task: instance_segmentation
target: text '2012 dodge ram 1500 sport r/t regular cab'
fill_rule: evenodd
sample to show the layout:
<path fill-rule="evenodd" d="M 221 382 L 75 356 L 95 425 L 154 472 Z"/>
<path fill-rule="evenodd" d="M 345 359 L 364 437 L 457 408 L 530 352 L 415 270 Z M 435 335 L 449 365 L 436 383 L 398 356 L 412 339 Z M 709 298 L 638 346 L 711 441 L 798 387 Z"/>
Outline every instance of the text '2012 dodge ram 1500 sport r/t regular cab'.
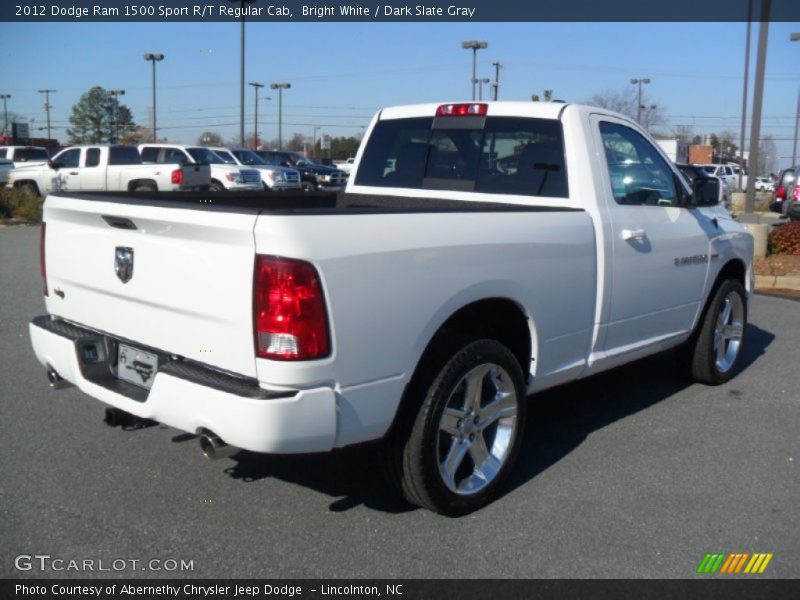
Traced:
<path fill-rule="evenodd" d="M 235 447 L 266 453 L 319 452 L 379 438 L 394 477 L 408 501 L 450 515 L 482 507 L 497 491 L 520 448 L 527 395 L 673 347 L 695 380 L 718 385 L 734 375 L 743 344 L 752 279 L 752 238 L 718 203 L 718 180 L 699 178 L 691 188 L 648 135 L 631 120 L 605 110 L 576 105 L 502 102 L 406 106 L 383 109 L 372 121 L 344 194 L 267 195 L 215 204 L 203 195 L 181 200 L 67 194 L 50 196 L 45 203 L 42 248 L 47 313 L 29 325 L 34 351 L 54 382 L 65 380 L 112 407 L 200 435 L 207 456 Z"/>

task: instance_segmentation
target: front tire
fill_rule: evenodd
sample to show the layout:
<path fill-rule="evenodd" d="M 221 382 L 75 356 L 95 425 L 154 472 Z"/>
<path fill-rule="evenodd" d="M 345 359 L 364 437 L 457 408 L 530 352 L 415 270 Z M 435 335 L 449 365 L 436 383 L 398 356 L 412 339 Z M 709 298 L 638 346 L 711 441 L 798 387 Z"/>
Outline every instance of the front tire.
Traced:
<path fill-rule="evenodd" d="M 732 279 L 725 279 L 718 287 L 702 319 L 696 337 L 686 350 L 690 375 L 696 381 L 710 385 L 719 385 L 728 381 L 734 376 L 745 340 L 745 333 L 747 322 L 747 308 L 746 291 L 739 281 Z"/>
<path fill-rule="evenodd" d="M 415 419 L 401 435 L 398 460 L 400 484 L 405 497 L 409 502 L 436 512 L 448 515 L 462 515 L 476 510 L 492 500 L 512 467 L 521 443 L 525 419 L 526 402 L 522 371 L 516 358 L 505 346 L 494 340 L 484 339 L 459 345 L 444 360 L 436 361 L 417 375 L 408 392 L 421 396 L 410 400 L 420 407 Z"/>

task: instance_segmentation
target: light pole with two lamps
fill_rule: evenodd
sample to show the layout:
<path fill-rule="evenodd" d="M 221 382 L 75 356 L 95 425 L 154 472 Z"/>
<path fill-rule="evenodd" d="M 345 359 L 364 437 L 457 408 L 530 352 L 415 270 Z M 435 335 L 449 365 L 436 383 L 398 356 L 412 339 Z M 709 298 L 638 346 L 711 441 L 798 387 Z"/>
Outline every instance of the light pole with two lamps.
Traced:
<path fill-rule="evenodd" d="M 156 63 L 164 59 L 164 54 L 158 53 L 146 53 L 143 55 L 144 60 L 152 62 L 152 109 L 153 111 L 152 118 L 153 142 L 157 142 L 157 125 L 156 102 Z"/>

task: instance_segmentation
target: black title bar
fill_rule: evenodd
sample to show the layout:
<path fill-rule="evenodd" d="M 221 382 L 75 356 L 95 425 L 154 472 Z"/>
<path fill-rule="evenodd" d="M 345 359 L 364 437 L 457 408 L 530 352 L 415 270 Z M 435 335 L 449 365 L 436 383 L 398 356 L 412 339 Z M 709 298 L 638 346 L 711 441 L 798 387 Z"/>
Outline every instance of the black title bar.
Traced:
<path fill-rule="evenodd" d="M 720 22 L 746 21 L 748 0 L 671 0 L 660 2 L 632 0 L 425 0 L 419 3 L 369 1 L 253 0 L 5 0 L 0 3 L 0 22 L 218 22 L 237 21 L 244 17 L 247 21 L 270 22 L 364 22 L 377 21 L 400 22 Z M 798 17 L 797 0 L 773 0 L 770 21 L 796 21 Z M 760 15 L 760 2 L 755 0 L 753 15 Z"/>

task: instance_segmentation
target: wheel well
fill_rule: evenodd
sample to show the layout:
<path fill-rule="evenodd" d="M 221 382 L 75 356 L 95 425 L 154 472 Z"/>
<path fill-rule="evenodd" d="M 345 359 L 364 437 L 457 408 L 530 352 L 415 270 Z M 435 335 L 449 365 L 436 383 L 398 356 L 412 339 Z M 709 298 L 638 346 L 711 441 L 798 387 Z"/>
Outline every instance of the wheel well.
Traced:
<path fill-rule="evenodd" d="M 718 274 L 713 286 L 712 291 L 716 289 L 723 280 L 731 278 L 736 280 L 746 287 L 746 268 L 742 260 L 736 259 L 732 259 L 724 265 Z"/>
<path fill-rule="evenodd" d="M 523 374 L 527 374 L 530 370 L 532 344 L 528 318 L 518 304 L 510 300 L 502 298 L 492 298 L 475 302 L 460 309 L 447 319 L 434 336 L 425 352 L 444 336 L 474 336 L 493 339 L 505 345 L 519 361 Z"/>
<path fill-rule="evenodd" d="M 410 426 L 417 414 L 418 406 L 425 392 L 420 386 L 420 376 L 437 365 L 442 366 L 465 340 L 476 337 L 493 339 L 505 345 L 519 361 L 524 379 L 529 374 L 532 354 L 532 338 L 527 316 L 518 304 L 508 299 L 500 298 L 489 298 L 464 306 L 449 317 L 434 334 L 422 354 L 416 366 L 415 372 L 403 393 L 392 423 L 386 434 L 390 440 L 394 439 L 396 433 Z"/>
<path fill-rule="evenodd" d="M 699 327 L 706 312 L 717 290 L 723 281 L 727 279 L 733 279 L 741 283 L 747 290 L 746 279 L 746 268 L 744 262 L 739 259 L 730 259 L 722 268 L 718 274 L 705 299 L 702 311 L 698 315 L 694 330 L 690 339 L 691 340 L 697 336 Z"/>
<path fill-rule="evenodd" d="M 40 190 L 39 190 L 37 182 L 33 180 L 22 180 L 14 182 L 14 188 L 21 188 L 29 185 L 35 187 L 36 193 L 40 195 Z"/>
<path fill-rule="evenodd" d="M 158 189 L 157 184 L 154 180 L 148 179 L 141 179 L 137 180 L 133 180 L 129 182 L 128 187 L 128 191 L 132 191 L 136 189 L 139 185 L 152 185 L 156 190 Z"/>

